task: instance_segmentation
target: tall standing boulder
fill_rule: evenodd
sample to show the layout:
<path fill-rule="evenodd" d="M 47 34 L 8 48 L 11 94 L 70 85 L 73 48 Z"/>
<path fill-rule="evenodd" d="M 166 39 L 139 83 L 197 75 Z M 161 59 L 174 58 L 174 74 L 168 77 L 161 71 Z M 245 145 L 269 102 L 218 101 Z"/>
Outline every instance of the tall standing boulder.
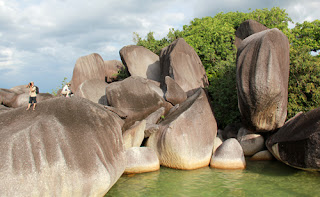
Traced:
<path fill-rule="evenodd" d="M 119 117 L 105 109 L 104 107 L 81 98 L 65 98 L 61 97 L 52 99 L 39 103 L 35 111 L 27 111 L 23 108 L 8 111 L 4 113 L 0 113 L 0 169 L 0 193 L 4 196 L 103 196 L 119 178 L 125 170 L 125 151 L 123 145 L 121 129 L 123 122 Z"/>
<path fill-rule="evenodd" d="M 80 97 L 85 98 L 95 103 L 98 103 L 103 105 L 107 105 L 106 92 L 107 83 L 98 79 L 93 79 L 91 80 L 87 80 L 83 82 L 83 83 L 79 85 L 77 91 L 73 94 L 76 96 Z"/>
<path fill-rule="evenodd" d="M 253 34 L 242 41 L 237 53 L 237 76 L 238 104 L 242 118 L 242 122 L 246 128 L 252 131 L 258 131 L 262 132 L 276 129 L 282 126 L 285 121 L 287 112 L 288 90 L 289 66 L 289 44 L 288 39 L 282 32 L 275 28 L 275 29 L 266 30 Z"/>
<path fill-rule="evenodd" d="M 160 130 L 152 134 L 151 134 L 147 142 L 147 146 L 155 150 L 159 158 L 161 165 L 173 168 L 187 170 L 195 169 L 208 166 L 212 155 L 212 151 L 215 137 L 217 133 L 217 124 L 213 114 L 205 92 L 200 88 L 196 93 L 188 98 L 185 102 L 181 104 L 177 110 L 166 116 L 164 121 L 159 124 Z"/>
<path fill-rule="evenodd" d="M 89 55 L 81 57 L 77 60 L 73 71 L 73 74 L 71 82 L 71 86 L 72 92 L 75 92 L 80 84 L 87 80 L 94 79 L 98 79 L 105 82 L 105 75 L 106 77 L 104 62 L 102 58 L 99 54 L 95 53 Z"/>
<path fill-rule="evenodd" d="M 165 77 L 169 76 L 186 92 L 188 96 L 192 95 L 199 87 L 208 87 L 208 81 L 204 67 L 199 57 L 193 48 L 189 45 L 186 42 L 183 38 L 179 38 L 173 42 L 173 43 L 166 47 L 161 50 L 160 58 L 161 74 L 161 81 L 162 87 L 165 87 Z"/>
<path fill-rule="evenodd" d="M 148 49 L 142 46 L 131 45 L 123 47 L 120 51 L 120 56 L 123 63 L 128 70 L 131 76 L 138 76 L 160 82 L 160 63 L 159 56 L 154 53 Z"/>
<path fill-rule="evenodd" d="M 243 40 L 251 35 L 268 29 L 267 27 L 254 20 L 247 20 L 241 24 L 240 25 L 237 29 L 235 33 L 235 44 L 237 48 L 239 48 Z"/>
<path fill-rule="evenodd" d="M 126 122 L 123 129 L 126 129 L 132 125 L 135 121 L 139 121 L 145 119 L 149 115 L 158 109 L 164 106 L 166 113 L 173 106 L 169 103 L 163 98 L 163 93 L 159 86 L 155 85 L 152 81 L 141 77 L 136 76 L 134 77 L 132 76 L 122 81 L 114 82 L 108 85 L 106 89 L 106 94 L 109 105 L 122 111 L 127 115 Z"/>
<path fill-rule="evenodd" d="M 299 169 L 320 171 L 320 116 L 320 107 L 309 112 L 300 114 L 280 128 L 277 132 L 268 138 L 266 142 L 266 145 L 269 151 L 279 160 L 286 164 Z"/>

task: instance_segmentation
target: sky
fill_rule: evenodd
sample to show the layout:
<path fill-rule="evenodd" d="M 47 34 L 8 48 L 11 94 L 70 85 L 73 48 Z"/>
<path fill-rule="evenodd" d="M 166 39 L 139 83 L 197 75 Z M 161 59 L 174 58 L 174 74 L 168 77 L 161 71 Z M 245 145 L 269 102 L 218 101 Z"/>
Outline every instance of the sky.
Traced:
<path fill-rule="evenodd" d="M 165 37 L 170 28 L 182 30 L 183 25 L 187 25 L 195 18 L 201 18 L 207 16 L 214 16 L 220 12 L 249 12 L 249 8 L 253 10 L 266 8 L 270 9 L 275 6 L 285 9 L 294 22 L 312 21 L 320 18 L 320 0 L 225 0 L 221 1 L 203 0 L 120 0 L 0 0 L 0 88 L 7 89 L 34 81 L 41 91 L 50 93 L 60 86 L 65 76 L 69 82 L 73 73 L 73 69 L 78 58 L 97 52 L 105 60 L 120 60 L 119 52 L 122 47 L 133 44 L 133 32 L 138 33 L 143 39 L 151 30 L 157 39 Z"/>

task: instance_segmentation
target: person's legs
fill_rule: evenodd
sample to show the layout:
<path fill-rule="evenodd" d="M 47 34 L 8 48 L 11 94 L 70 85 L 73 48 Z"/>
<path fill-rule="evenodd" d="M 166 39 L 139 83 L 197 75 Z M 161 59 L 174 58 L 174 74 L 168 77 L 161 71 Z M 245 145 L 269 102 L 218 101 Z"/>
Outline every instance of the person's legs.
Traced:
<path fill-rule="evenodd" d="M 32 100 L 30 96 L 29 98 L 29 102 L 28 106 L 26 110 L 29 110 L 31 106 L 32 102 Z"/>
<path fill-rule="evenodd" d="M 34 111 L 37 103 L 36 97 L 33 97 L 33 103 L 34 101 L 33 105 L 33 109 Z"/>

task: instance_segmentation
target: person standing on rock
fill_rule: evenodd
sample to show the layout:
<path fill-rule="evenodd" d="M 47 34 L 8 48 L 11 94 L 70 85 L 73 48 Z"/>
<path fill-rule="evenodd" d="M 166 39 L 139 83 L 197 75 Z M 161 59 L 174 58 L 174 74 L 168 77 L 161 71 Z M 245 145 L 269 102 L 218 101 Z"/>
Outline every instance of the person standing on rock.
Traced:
<path fill-rule="evenodd" d="M 37 101 L 36 99 L 37 93 L 37 89 L 35 85 L 34 87 L 34 82 L 31 82 L 25 87 L 29 88 L 29 102 L 28 106 L 26 110 L 29 110 L 33 102 L 33 110 L 35 110 L 36 105 Z"/>

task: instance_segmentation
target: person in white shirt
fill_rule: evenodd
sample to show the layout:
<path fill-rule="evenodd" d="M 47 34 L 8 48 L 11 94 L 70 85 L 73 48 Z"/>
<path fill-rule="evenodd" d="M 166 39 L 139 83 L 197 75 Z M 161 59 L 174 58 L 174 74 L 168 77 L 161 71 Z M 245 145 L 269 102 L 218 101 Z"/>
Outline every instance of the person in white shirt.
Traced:
<path fill-rule="evenodd" d="M 71 83 L 67 83 L 63 88 L 61 92 L 62 95 L 66 97 L 71 97 L 71 91 L 69 87 L 71 86 Z"/>

